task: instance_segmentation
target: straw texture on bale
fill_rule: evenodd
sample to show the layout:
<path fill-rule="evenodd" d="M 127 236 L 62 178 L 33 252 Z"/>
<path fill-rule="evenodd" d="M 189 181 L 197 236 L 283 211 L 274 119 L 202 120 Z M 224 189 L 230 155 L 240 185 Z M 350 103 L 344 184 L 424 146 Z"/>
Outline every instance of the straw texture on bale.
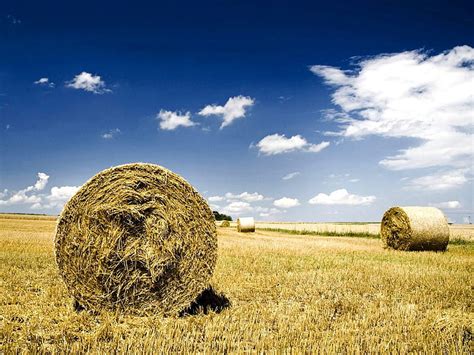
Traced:
<path fill-rule="evenodd" d="M 398 250 L 415 251 L 431 250 L 432 251 L 445 251 L 449 240 L 449 227 L 446 219 L 444 215 L 439 209 L 432 207 L 393 207 L 385 212 L 381 224 L 381 237 L 385 247 Z"/>
<path fill-rule="evenodd" d="M 225 220 L 219 225 L 222 227 L 230 227 L 231 223 L 230 225 L 230 221 L 226 220 Z"/>
<path fill-rule="evenodd" d="M 237 223 L 237 228 L 238 232 L 255 232 L 255 222 L 253 217 L 241 217 L 243 218 L 238 218 Z"/>
<path fill-rule="evenodd" d="M 66 204 L 60 216 L 56 230 L 55 243 L 56 258 L 60 273 L 69 291 L 81 306 L 92 311 L 117 310 L 131 314 L 144 315 L 159 314 L 172 316 L 187 307 L 209 284 L 217 260 L 217 239 L 214 217 L 207 203 L 190 184 L 178 175 L 160 166 L 150 164 L 134 163 L 115 167 L 102 171 L 90 179 Z"/>

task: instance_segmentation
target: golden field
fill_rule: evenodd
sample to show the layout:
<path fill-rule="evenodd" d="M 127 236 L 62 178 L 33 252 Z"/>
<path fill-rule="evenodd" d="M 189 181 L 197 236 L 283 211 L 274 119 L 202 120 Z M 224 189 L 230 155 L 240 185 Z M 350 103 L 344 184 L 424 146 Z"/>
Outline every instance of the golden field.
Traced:
<path fill-rule="evenodd" d="M 474 351 L 473 338 L 474 316 L 473 297 L 474 243 L 468 239 L 449 245 L 446 253 L 384 251 L 379 239 L 300 235 L 260 230 L 251 234 L 239 234 L 232 228 L 218 228 L 219 242 L 219 258 L 212 285 L 229 298 L 233 305 L 219 313 L 199 314 L 173 318 L 149 317 L 134 317 L 108 313 L 96 315 L 73 311 L 71 300 L 57 273 L 53 248 L 55 217 L 0 215 L 0 353 L 88 351 L 95 353 L 114 352 L 261 352 L 270 351 L 299 353 L 303 351 L 340 352 L 382 352 L 469 353 Z"/>

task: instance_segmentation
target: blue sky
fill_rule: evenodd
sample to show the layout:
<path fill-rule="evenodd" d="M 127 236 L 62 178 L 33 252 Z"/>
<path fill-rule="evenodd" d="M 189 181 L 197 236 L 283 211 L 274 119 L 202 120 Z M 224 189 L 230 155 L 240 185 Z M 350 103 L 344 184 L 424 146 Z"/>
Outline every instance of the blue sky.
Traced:
<path fill-rule="evenodd" d="M 473 61 L 473 2 L 440 2 L 432 1 L 294 2 L 249 2 L 241 1 L 181 2 L 48 2 L 5 2 L 0 8 L 0 212 L 58 213 L 69 196 L 90 177 L 106 167 L 138 161 L 160 164 L 182 175 L 206 197 L 215 208 L 234 217 L 252 215 L 261 220 L 314 221 L 377 221 L 391 205 L 433 205 L 441 207 L 449 218 L 460 223 L 473 213 Z"/>

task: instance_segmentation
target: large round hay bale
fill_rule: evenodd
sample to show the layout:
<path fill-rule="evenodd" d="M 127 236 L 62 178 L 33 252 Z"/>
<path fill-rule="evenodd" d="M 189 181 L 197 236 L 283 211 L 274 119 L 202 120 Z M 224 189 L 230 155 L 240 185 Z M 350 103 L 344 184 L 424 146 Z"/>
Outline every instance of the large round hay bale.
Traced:
<path fill-rule="evenodd" d="M 243 218 L 238 218 L 237 223 L 237 228 L 238 232 L 255 232 L 255 222 L 253 217 L 241 217 Z"/>
<path fill-rule="evenodd" d="M 176 314 L 189 305 L 208 285 L 216 263 L 217 253 L 216 228 L 213 215 L 207 203 L 191 185 L 178 175 L 162 167 L 150 164 L 137 163 L 114 167 L 103 171 L 91 178 L 66 204 L 60 216 L 57 227 L 55 241 L 56 258 L 60 273 L 70 293 L 84 308 L 96 311 L 105 310 L 119 310 L 126 313 L 142 315 L 158 314 L 167 315 Z"/>
<path fill-rule="evenodd" d="M 446 250 L 449 239 L 449 227 L 446 219 L 444 215 L 439 209 L 432 207 L 393 207 L 385 212 L 381 224 L 381 237 L 385 247 L 398 250 L 417 251 L 427 250 L 438 251 Z"/>

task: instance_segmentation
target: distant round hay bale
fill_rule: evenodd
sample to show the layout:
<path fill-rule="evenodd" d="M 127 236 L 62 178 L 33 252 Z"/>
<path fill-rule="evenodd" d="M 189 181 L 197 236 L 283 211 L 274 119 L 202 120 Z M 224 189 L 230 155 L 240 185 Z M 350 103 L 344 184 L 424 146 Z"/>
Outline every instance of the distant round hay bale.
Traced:
<path fill-rule="evenodd" d="M 449 227 L 446 219 L 444 215 L 439 209 L 432 207 L 393 207 L 385 212 L 381 224 L 381 237 L 385 247 L 398 250 L 417 251 L 427 250 L 438 251 L 445 251 L 449 240 Z"/>
<path fill-rule="evenodd" d="M 241 217 L 243 218 L 238 218 L 237 223 L 237 228 L 238 232 L 255 232 L 255 222 L 253 217 Z"/>
<path fill-rule="evenodd" d="M 134 163 L 115 167 L 102 171 L 90 179 L 66 204 L 59 218 L 55 239 L 56 260 L 62 277 L 70 293 L 84 308 L 96 311 L 105 310 L 119 310 L 129 314 L 148 315 L 154 314 L 171 315 L 176 314 L 188 306 L 209 284 L 217 260 L 217 241 L 214 217 L 207 203 L 191 185 L 178 175 L 160 166 L 150 164 Z"/>
<path fill-rule="evenodd" d="M 230 227 L 230 221 L 226 220 L 224 220 L 220 225 L 220 227 Z"/>

